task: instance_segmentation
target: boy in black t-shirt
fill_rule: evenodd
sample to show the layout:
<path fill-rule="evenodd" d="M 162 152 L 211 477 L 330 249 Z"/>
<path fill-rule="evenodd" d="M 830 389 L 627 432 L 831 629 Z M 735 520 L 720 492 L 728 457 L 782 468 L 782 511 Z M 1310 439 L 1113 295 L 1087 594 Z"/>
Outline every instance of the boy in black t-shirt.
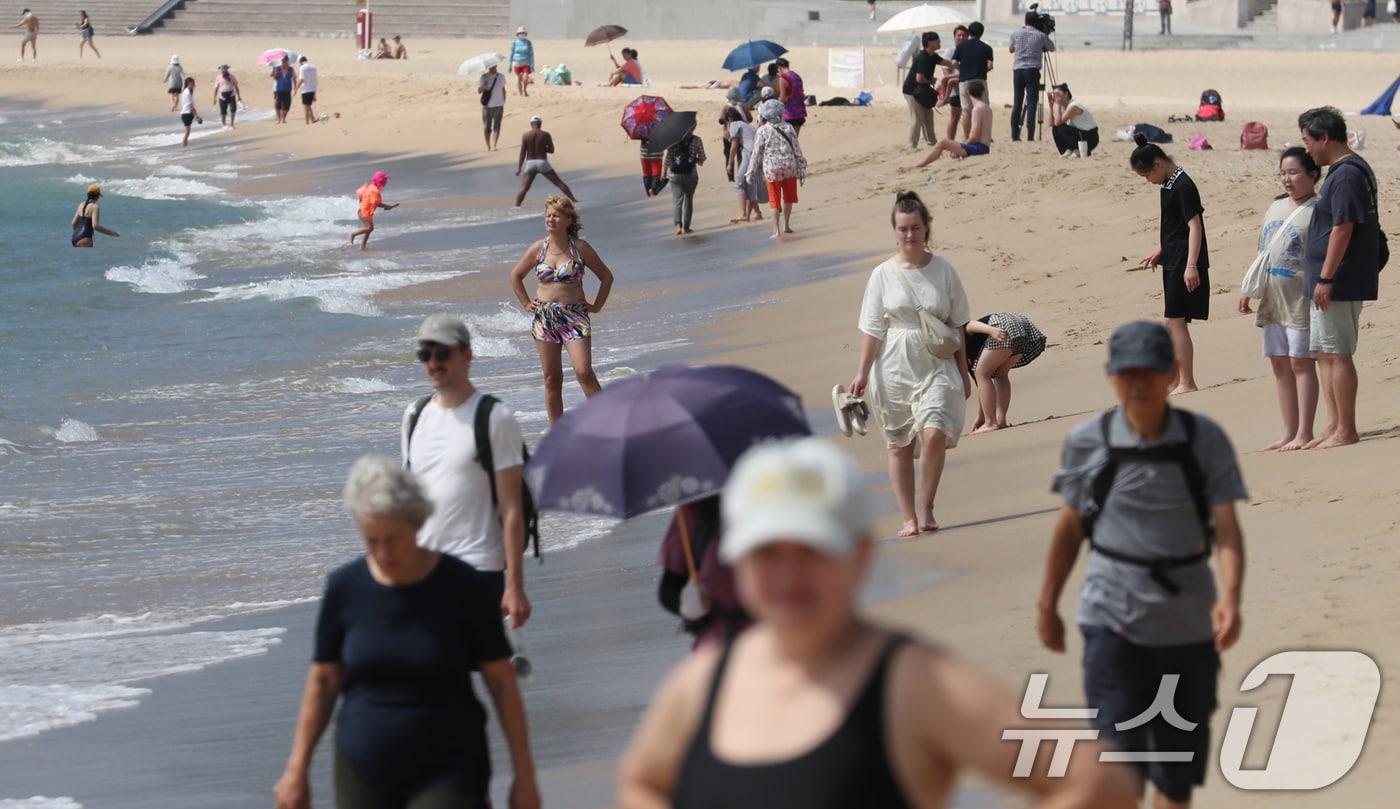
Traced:
<path fill-rule="evenodd" d="M 968 82 L 974 80 L 987 80 L 987 75 L 993 67 L 994 53 L 990 46 L 980 40 L 985 29 L 981 22 L 973 22 L 968 27 L 969 38 L 958 45 L 953 54 L 951 63 L 958 68 L 960 81 L 959 88 L 961 108 L 970 111 L 974 105 L 967 91 Z M 989 93 L 982 98 L 990 104 Z"/>
<path fill-rule="evenodd" d="M 934 86 L 936 66 L 944 61 L 938 50 L 941 44 L 939 35 L 935 32 L 925 32 L 921 38 L 922 49 L 914 54 L 910 67 L 902 86 L 902 92 L 910 111 L 911 123 L 908 139 L 909 148 L 918 148 L 920 133 L 930 147 L 936 142 L 933 120 L 933 104 L 937 102 Z"/>
<path fill-rule="evenodd" d="M 1194 377 L 1193 346 L 1188 326 L 1192 319 L 1208 319 L 1210 293 L 1208 245 L 1203 222 L 1203 207 L 1199 192 L 1191 178 L 1155 144 L 1148 143 L 1145 136 L 1137 135 L 1137 147 L 1130 157 L 1130 165 L 1136 173 L 1154 185 L 1160 185 L 1161 224 L 1158 248 L 1143 258 L 1139 265 L 1144 268 L 1161 267 L 1164 299 L 1164 322 L 1172 337 L 1179 366 L 1177 378 L 1171 393 L 1176 394 L 1197 391 Z"/>

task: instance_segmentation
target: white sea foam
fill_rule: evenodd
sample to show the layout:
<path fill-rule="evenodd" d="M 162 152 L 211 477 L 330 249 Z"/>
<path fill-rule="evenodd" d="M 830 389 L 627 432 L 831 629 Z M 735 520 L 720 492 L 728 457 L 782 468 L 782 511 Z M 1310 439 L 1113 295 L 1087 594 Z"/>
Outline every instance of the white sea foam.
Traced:
<path fill-rule="evenodd" d="M 82 805 L 72 798 L 68 797 L 51 798 L 43 796 L 35 796 L 27 799 L 0 799 L 0 809 L 82 809 Z M 1 124 L 4 119 L 0 119 Z"/>
<path fill-rule="evenodd" d="M 518 335 L 514 338 L 474 334 L 471 341 L 474 355 L 489 358 L 524 357 L 524 352 L 521 347 L 521 342 L 523 338 Z"/>
<path fill-rule="evenodd" d="M 510 334 L 519 334 L 530 329 L 532 322 L 531 316 L 513 304 L 501 302 L 496 312 L 489 314 L 466 314 L 464 319 L 474 335 L 481 333 Z"/>
<path fill-rule="evenodd" d="M 106 159 L 111 155 L 111 151 L 97 146 L 66 143 L 41 137 L 22 140 L 17 142 L 0 144 L 0 167 L 8 167 L 53 164 L 83 163 Z"/>
<path fill-rule="evenodd" d="M 361 394 L 387 392 L 395 390 L 394 386 L 378 378 L 349 377 L 337 380 L 343 392 L 354 394 Z"/>
<path fill-rule="evenodd" d="M 342 261 L 339 266 L 343 271 L 353 273 L 376 272 L 382 272 L 400 269 L 402 265 L 392 259 L 374 258 Z"/>
<path fill-rule="evenodd" d="M 86 185 L 97 182 L 97 179 L 93 177 L 81 174 L 75 174 L 66 179 L 68 182 L 82 185 Z"/>
<path fill-rule="evenodd" d="M 127 143 L 132 147 L 141 148 L 162 147 L 175 146 L 181 144 L 184 138 L 183 130 L 174 131 L 134 136 L 128 139 Z M 193 127 L 189 136 L 190 140 L 203 139 L 222 131 L 221 127 L 205 125 Z"/>
<path fill-rule="evenodd" d="M 236 170 L 228 169 L 198 170 L 177 164 L 162 165 L 156 172 L 157 175 L 170 177 L 204 177 L 218 179 L 235 179 L 239 176 Z"/>
<path fill-rule="evenodd" d="M 19 445 L 13 442 L 3 438 L 0 438 L 0 455 L 9 454 L 19 454 L 21 450 Z"/>
<path fill-rule="evenodd" d="M 123 265 L 111 268 L 105 272 L 105 278 L 111 281 L 130 284 L 137 291 L 149 294 L 170 294 L 188 291 L 192 288 L 192 282 L 205 277 L 190 268 L 196 258 L 189 254 L 178 254 L 173 258 L 149 258 L 140 266 Z"/>
<path fill-rule="evenodd" d="M 590 540 L 608 535 L 619 523 L 615 521 L 577 515 L 547 514 L 541 518 L 540 532 L 542 539 L 542 552 L 557 552 L 576 547 Z"/>
<path fill-rule="evenodd" d="M 109 180 L 104 185 L 104 193 L 160 201 L 219 196 L 224 193 L 222 189 L 204 182 L 187 178 L 154 176 L 143 178 Z"/>
<path fill-rule="evenodd" d="M 64 418 L 57 429 L 53 431 L 52 435 L 57 440 L 64 443 L 82 443 L 99 441 L 100 437 L 97 431 L 90 425 L 76 419 Z"/>
<path fill-rule="evenodd" d="M 351 314 L 369 317 L 381 316 L 382 312 L 371 300 L 376 293 L 456 276 L 456 272 L 393 272 L 309 277 L 292 276 L 234 286 L 208 288 L 212 301 L 243 301 L 261 298 L 275 300 L 314 299 L 319 309 L 328 313 Z"/>

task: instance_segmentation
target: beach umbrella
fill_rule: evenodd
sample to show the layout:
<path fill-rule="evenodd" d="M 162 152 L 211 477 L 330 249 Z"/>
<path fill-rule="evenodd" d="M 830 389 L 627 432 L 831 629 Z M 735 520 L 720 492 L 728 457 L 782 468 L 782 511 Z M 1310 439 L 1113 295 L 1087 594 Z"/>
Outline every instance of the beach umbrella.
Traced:
<path fill-rule="evenodd" d="M 479 54 L 464 61 L 457 70 L 457 76 L 469 76 L 487 71 L 490 67 L 502 64 L 505 60 L 505 56 L 500 52 Z"/>
<path fill-rule="evenodd" d="M 588 34 L 585 41 L 585 46 L 594 46 L 598 44 L 605 44 L 620 38 L 626 34 L 628 30 L 621 26 L 608 24 L 598 27 Z"/>
<path fill-rule="evenodd" d="M 924 4 L 900 12 L 889 19 L 877 29 L 877 33 L 893 33 L 915 31 L 923 31 L 946 26 L 969 23 L 973 21 L 965 15 L 949 7 L 936 5 Z"/>
<path fill-rule="evenodd" d="M 649 138 L 653 127 L 673 111 L 664 98 L 658 96 L 642 95 L 627 105 L 622 114 L 621 126 L 633 140 L 644 140 Z"/>
<path fill-rule="evenodd" d="M 272 65 L 280 63 L 284 56 L 291 62 L 296 62 L 298 55 L 289 49 L 281 48 L 273 48 L 264 52 L 256 61 L 256 65 Z"/>
<path fill-rule="evenodd" d="M 622 520 L 651 511 L 695 501 L 720 492 L 737 458 L 760 441 L 811 434 L 799 396 L 766 376 L 738 366 L 669 366 L 613 383 L 581 405 L 569 411 L 543 437 L 525 472 L 540 510 L 584 514 Z"/>
<path fill-rule="evenodd" d="M 653 126 L 648 137 L 648 148 L 652 151 L 662 151 L 679 142 L 697 126 L 697 114 L 692 111 L 679 111 L 671 114 Z"/>
<path fill-rule="evenodd" d="M 738 46 L 727 55 L 722 66 L 726 70 L 733 71 L 746 70 L 774 60 L 779 56 L 787 52 L 786 48 L 776 43 L 766 40 L 751 40 Z"/>

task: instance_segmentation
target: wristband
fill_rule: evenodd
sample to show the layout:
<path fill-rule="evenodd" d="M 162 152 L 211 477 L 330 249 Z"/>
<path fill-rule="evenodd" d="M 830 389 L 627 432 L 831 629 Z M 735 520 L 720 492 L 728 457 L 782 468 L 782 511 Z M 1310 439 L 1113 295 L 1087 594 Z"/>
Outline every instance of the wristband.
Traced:
<path fill-rule="evenodd" d="M 1331 285 L 1335 279 L 1331 278 L 1320 278 L 1316 282 L 1317 284 L 1326 285 Z"/>

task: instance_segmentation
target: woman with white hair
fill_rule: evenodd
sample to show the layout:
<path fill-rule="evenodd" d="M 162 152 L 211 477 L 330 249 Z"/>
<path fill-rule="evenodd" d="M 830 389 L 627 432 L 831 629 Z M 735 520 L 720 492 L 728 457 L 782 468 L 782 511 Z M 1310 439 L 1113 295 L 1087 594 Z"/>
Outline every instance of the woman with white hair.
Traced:
<path fill-rule="evenodd" d="M 310 809 L 309 773 L 314 750 L 340 700 L 334 748 L 335 806 L 339 809 L 440 809 L 487 806 L 491 764 L 485 731 L 486 715 L 472 688 L 471 671 L 481 671 L 509 745 L 514 777 L 509 800 L 510 809 L 534 809 L 540 805 L 523 706 L 497 604 L 472 567 L 454 557 L 419 548 L 416 534 L 434 509 L 412 474 L 388 457 L 367 456 L 354 463 L 343 496 L 363 536 L 367 553 L 330 573 L 317 622 L 314 653 L 286 771 L 274 788 L 277 809 Z"/>
<path fill-rule="evenodd" d="M 793 204 L 798 201 L 797 187 L 806 177 L 807 162 L 792 126 L 783 120 L 784 105 L 775 98 L 761 103 L 759 110 L 763 123 L 757 130 L 749 166 L 744 175 L 746 182 L 752 183 L 760 170 L 766 183 L 770 206 L 774 213 L 775 232 L 772 238 L 779 240 L 784 233 L 791 234 L 790 220 Z"/>
<path fill-rule="evenodd" d="M 1060 778 L 1039 767 L 1018 778 L 1018 745 L 1005 742 L 1002 732 L 1027 725 L 1015 697 L 996 682 L 928 643 L 868 622 L 857 608 L 857 594 L 876 553 L 872 536 L 875 508 L 855 460 L 821 439 L 809 438 L 753 449 L 739 461 L 721 497 L 724 527 L 720 556 L 734 567 L 740 598 L 757 623 L 733 640 L 701 648 L 675 668 L 656 694 L 622 763 L 617 804 L 626 809 L 667 806 L 676 809 L 900 809 L 945 807 L 960 771 L 972 768 L 989 780 L 1036 795 L 1039 805 L 1073 809 L 1127 809 L 1136 805 L 1130 774 L 1120 765 L 1099 763 L 1100 743 L 1078 742 Z"/>

